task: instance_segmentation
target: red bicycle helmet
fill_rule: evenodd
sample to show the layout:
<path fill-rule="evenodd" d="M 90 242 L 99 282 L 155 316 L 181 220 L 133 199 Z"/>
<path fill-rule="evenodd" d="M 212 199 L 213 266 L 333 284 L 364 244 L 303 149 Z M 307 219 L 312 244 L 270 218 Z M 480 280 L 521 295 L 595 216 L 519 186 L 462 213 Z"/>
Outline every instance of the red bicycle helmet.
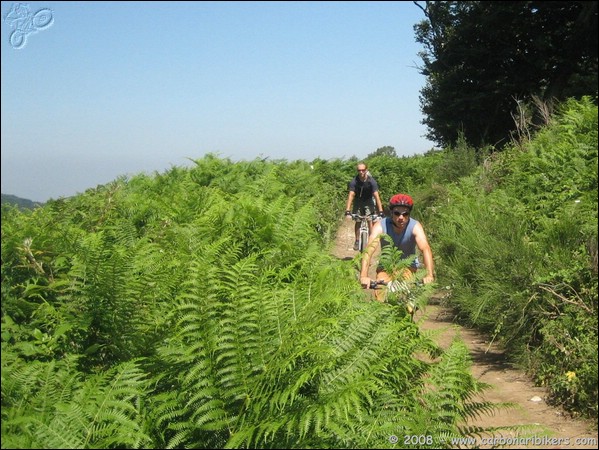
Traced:
<path fill-rule="evenodd" d="M 397 206 L 405 206 L 410 208 L 410 210 L 411 210 L 414 204 L 412 197 L 406 194 L 397 194 L 390 198 L 389 205 L 390 209 L 392 209 Z"/>

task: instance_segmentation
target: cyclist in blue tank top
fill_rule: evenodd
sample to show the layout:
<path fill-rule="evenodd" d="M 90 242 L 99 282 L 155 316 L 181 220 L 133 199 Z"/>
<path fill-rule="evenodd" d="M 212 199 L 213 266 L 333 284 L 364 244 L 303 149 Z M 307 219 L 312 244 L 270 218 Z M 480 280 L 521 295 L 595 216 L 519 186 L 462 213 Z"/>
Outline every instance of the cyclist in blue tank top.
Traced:
<path fill-rule="evenodd" d="M 421 281 L 425 284 L 432 283 L 434 279 L 434 265 L 432 251 L 423 228 L 420 222 L 410 217 L 413 206 L 413 199 L 408 194 L 397 194 L 390 198 L 389 206 L 391 216 L 374 224 L 370 237 L 368 247 L 364 253 L 361 265 L 360 280 L 363 287 L 369 287 L 371 280 L 368 275 L 371 257 L 379 244 L 383 246 L 392 244 L 381 238 L 382 233 L 390 236 L 394 246 L 401 250 L 403 260 L 416 254 L 416 247 L 422 254 L 427 273 Z M 417 257 L 403 276 L 407 279 L 421 266 Z M 381 269 L 377 268 L 377 280 L 391 281 L 392 277 Z"/>

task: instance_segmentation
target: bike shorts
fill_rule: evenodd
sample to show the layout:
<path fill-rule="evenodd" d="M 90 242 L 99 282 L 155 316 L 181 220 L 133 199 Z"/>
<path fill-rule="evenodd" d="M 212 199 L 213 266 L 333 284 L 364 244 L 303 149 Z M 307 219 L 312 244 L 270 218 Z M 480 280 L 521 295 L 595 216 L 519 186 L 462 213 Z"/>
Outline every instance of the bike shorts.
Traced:
<path fill-rule="evenodd" d="M 370 215 L 375 213 L 375 204 L 374 199 L 362 200 L 358 198 L 355 198 L 353 204 L 353 209 L 352 213 L 355 214 L 366 215 Z"/>

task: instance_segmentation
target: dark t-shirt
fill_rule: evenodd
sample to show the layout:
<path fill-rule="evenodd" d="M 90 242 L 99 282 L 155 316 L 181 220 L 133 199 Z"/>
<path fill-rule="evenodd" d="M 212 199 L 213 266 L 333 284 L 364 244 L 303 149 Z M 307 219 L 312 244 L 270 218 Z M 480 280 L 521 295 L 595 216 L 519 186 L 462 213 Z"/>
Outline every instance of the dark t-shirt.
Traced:
<path fill-rule="evenodd" d="M 356 198 L 363 201 L 369 200 L 373 198 L 373 193 L 379 190 L 378 184 L 374 178 L 369 175 L 363 183 L 357 174 L 349 183 L 349 190 L 355 192 Z"/>

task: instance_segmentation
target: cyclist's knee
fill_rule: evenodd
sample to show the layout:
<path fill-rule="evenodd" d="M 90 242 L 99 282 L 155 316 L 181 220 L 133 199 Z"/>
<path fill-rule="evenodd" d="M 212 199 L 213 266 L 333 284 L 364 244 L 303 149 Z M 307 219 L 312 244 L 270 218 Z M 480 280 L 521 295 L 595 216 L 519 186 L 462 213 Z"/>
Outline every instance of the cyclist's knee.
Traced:
<path fill-rule="evenodd" d="M 416 271 L 416 269 L 411 267 L 410 268 L 406 268 L 402 271 L 401 275 L 404 280 L 407 281 L 411 280 L 413 278 Z"/>
<path fill-rule="evenodd" d="M 376 289 L 374 295 L 375 300 L 379 302 L 384 303 L 386 299 L 385 298 L 385 290 L 383 289 Z"/>
<path fill-rule="evenodd" d="M 386 272 L 383 270 L 377 270 L 377 280 L 381 280 L 387 282 L 393 281 L 390 275 Z"/>

